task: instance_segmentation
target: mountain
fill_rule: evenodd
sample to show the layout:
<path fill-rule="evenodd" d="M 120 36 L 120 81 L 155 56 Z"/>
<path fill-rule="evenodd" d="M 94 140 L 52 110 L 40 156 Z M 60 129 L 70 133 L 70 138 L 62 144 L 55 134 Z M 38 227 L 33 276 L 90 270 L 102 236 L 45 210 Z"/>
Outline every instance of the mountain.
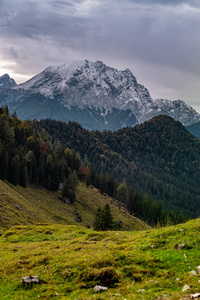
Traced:
<path fill-rule="evenodd" d="M 11 88 L 16 86 L 16 84 L 14 80 L 10 78 L 8 74 L 6 74 L 0 77 L 0 90 L 5 91 L 10 89 Z"/>
<path fill-rule="evenodd" d="M 192 124 L 188 126 L 186 126 L 187 130 L 198 138 L 200 139 L 200 122 L 194 124 Z"/>
<path fill-rule="evenodd" d="M 2 85 L 0 89 L 0 104 L 8 104 L 10 111 L 16 110 L 18 116 L 22 119 L 37 119 L 50 118 L 67 122 L 70 121 L 77 121 L 84 127 L 91 130 L 100 130 L 107 129 L 114 130 L 128 126 L 130 127 L 148 120 L 157 115 L 164 114 L 171 116 L 185 125 L 189 125 L 200 121 L 200 115 L 191 107 L 180 100 L 174 101 L 160 99 L 154 100 L 151 97 L 149 92 L 143 85 L 139 84 L 129 69 L 122 71 L 109 67 L 99 61 L 93 63 L 86 60 L 84 61 L 72 61 L 60 66 L 46 68 L 44 71 L 22 84 L 18 85 L 6 75 L 0 77 L 0 83 L 2 80 Z"/>
<path fill-rule="evenodd" d="M 177 210 L 183 210 L 184 213 L 194 216 L 199 216 L 200 212 L 200 171 L 199 167 L 200 163 L 200 141 L 186 130 L 184 126 L 179 122 L 167 116 L 158 116 L 132 128 L 124 128 L 114 132 L 106 131 L 99 132 L 95 130 L 91 132 L 82 128 L 78 123 L 71 123 L 67 124 L 53 120 L 43 120 L 34 123 L 35 129 L 46 130 L 53 142 L 57 138 L 67 147 L 79 152 L 82 158 L 87 154 L 88 159 L 95 167 L 97 171 L 111 174 L 122 182 L 124 178 L 129 186 L 133 186 L 134 189 L 152 196 L 157 200 L 161 200 L 165 208 Z"/>

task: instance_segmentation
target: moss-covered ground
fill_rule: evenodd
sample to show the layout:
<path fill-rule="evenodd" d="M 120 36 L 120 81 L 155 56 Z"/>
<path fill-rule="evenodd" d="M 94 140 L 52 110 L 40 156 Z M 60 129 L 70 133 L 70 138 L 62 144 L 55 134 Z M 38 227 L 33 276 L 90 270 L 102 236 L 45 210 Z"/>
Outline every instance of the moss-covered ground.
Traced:
<path fill-rule="evenodd" d="M 191 275 L 191 271 L 196 269 L 200 264 L 200 238 L 199 234 L 200 226 L 200 219 L 175 226 L 144 231 L 118 231 L 96 232 L 83 227 L 72 225 L 41 225 L 17 226 L 10 229 L 3 234 L 0 239 L 0 299 L 72 299 L 76 300 L 109 299 L 189 299 L 191 294 L 200 292 L 200 275 Z M 39 284 L 21 285 L 22 278 L 29 275 L 38 275 L 40 280 Z M 93 291 L 94 285 L 102 285 L 108 287 L 107 291 L 97 292 Z M 183 293 L 182 289 L 186 285 L 190 286 L 188 290 Z"/>

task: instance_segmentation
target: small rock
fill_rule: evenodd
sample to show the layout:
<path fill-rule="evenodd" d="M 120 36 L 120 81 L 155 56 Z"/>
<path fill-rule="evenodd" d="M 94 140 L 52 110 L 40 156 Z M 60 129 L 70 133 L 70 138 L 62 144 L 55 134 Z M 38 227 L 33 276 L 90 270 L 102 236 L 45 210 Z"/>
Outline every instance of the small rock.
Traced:
<path fill-rule="evenodd" d="M 15 207 L 18 209 L 20 209 L 20 205 L 16 204 Z"/>
<path fill-rule="evenodd" d="M 152 280 L 151 280 L 147 283 L 158 283 L 158 281 Z"/>
<path fill-rule="evenodd" d="M 200 293 L 195 293 L 197 294 L 191 294 L 191 298 L 190 296 L 191 299 L 200 298 Z"/>
<path fill-rule="evenodd" d="M 180 250 L 186 247 L 187 246 L 183 243 L 179 243 L 181 244 L 178 244 L 174 247 L 178 250 Z"/>
<path fill-rule="evenodd" d="M 109 288 L 102 286 L 100 286 L 96 285 L 93 290 L 96 292 L 101 291 L 105 291 Z"/>
<path fill-rule="evenodd" d="M 200 266 L 198 266 L 197 269 L 197 273 L 200 274 Z"/>
<path fill-rule="evenodd" d="M 189 289 L 190 289 L 189 285 L 185 285 L 182 290 L 183 292 L 188 290 Z"/>
<path fill-rule="evenodd" d="M 26 276 L 28 277 L 24 277 L 22 280 L 22 284 L 37 283 L 38 285 L 39 281 L 39 277 L 37 276 Z"/>
<path fill-rule="evenodd" d="M 65 198 L 63 199 L 64 203 L 68 204 L 72 204 L 71 203 L 70 199 Z"/>
<path fill-rule="evenodd" d="M 196 276 L 196 273 L 193 269 L 190 273 L 192 276 Z"/>
<path fill-rule="evenodd" d="M 141 293 L 145 292 L 145 289 L 141 289 L 139 290 L 137 291 L 139 292 L 143 292 Z"/>
<path fill-rule="evenodd" d="M 55 296 L 59 296 L 60 294 L 59 293 L 55 293 Z"/>

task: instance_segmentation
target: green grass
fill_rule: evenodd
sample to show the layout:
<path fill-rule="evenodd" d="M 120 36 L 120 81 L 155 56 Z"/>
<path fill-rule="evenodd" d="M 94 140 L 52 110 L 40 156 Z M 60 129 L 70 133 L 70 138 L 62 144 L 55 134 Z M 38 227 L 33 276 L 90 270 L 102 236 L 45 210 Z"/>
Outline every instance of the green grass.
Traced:
<path fill-rule="evenodd" d="M 126 230 L 138 230 L 147 229 L 148 227 L 145 223 L 131 216 L 123 208 L 119 209 L 118 202 L 106 196 L 101 195 L 97 189 L 87 188 L 84 184 L 80 183 L 77 190 L 76 196 L 76 200 L 74 204 L 64 204 L 59 198 L 61 191 L 57 192 L 51 192 L 41 188 L 32 187 L 26 188 L 19 186 L 16 187 L 10 184 L 0 181 L 0 234 L 11 227 L 17 225 L 25 225 L 41 223 L 56 224 L 79 225 L 91 228 L 94 220 L 94 214 L 98 207 L 102 207 L 107 203 L 111 204 L 111 208 L 115 221 L 121 220 L 123 229 Z M 81 222 L 76 221 L 78 216 L 80 216 L 82 220 Z"/>
<path fill-rule="evenodd" d="M 189 299 L 192 293 L 200 292 L 200 275 L 193 276 L 189 273 L 200 264 L 199 250 L 200 244 L 199 232 L 200 228 L 200 220 L 198 219 L 172 227 L 142 231 L 116 231 L 97 232 L 83 227 L 72 225 L 42 225 L 16 226 L 5 232 L 0 239 L 0 299 L 70 299 L 74 300 L 111 299 Z M 40 284 L 25 286 L 21 284 L 22 278 L 29 275 L 38 275 L 41 280 Z M 109 290 L 96 294 L 92 288 L 97 284 L 107 286 Z M 184 243 L 186 247 L 177 251 L 177 244 Z M 188 291 L 182 292 L 183 287 L 186 283 L 191 287 Z"/>

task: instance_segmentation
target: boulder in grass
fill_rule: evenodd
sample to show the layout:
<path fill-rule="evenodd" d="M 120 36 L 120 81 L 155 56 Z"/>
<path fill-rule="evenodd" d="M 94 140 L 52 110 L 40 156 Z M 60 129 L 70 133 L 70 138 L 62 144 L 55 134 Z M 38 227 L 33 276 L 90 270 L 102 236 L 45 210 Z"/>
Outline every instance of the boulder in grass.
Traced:
<path fill-rule="evenodd" d="M 193 276 L 196 276 L 196 271 L 193 270 L 189 273 Z"/>
<path fill-rule="evenodd" d="M 94 291 L 97 292 L 102 291 L 106 291 L 108 288 L 104 286 L 95 285 L 97 286 L 94 287 Z"/>
<path fill-rule="evenodd" d="M 187 246 L 183 243 L 180 243 L 176 245 L 175 248 L 175 249 L 180 250 L 186 247 Z"/>
<path fill-rule="evenodd" d="M 193 299 L 200 298 L 200 293 L 195 293 L 197 294 L 191 294 L 191 297 L 189 298 Z"/>
<path fill-rule="evenodd" d="M 189 285 L 185 285 L 182 290 L 183 292 L 189 290 L 190 289 Z"/>
<path fill-rule="evenodd" d="M 22 279 L 22 283 L 23 285 L 28 284 L 35 283 L 33 284 L 38 284 L 39 282 L 40 281 L 38 276 L 27 276 Z"/>

